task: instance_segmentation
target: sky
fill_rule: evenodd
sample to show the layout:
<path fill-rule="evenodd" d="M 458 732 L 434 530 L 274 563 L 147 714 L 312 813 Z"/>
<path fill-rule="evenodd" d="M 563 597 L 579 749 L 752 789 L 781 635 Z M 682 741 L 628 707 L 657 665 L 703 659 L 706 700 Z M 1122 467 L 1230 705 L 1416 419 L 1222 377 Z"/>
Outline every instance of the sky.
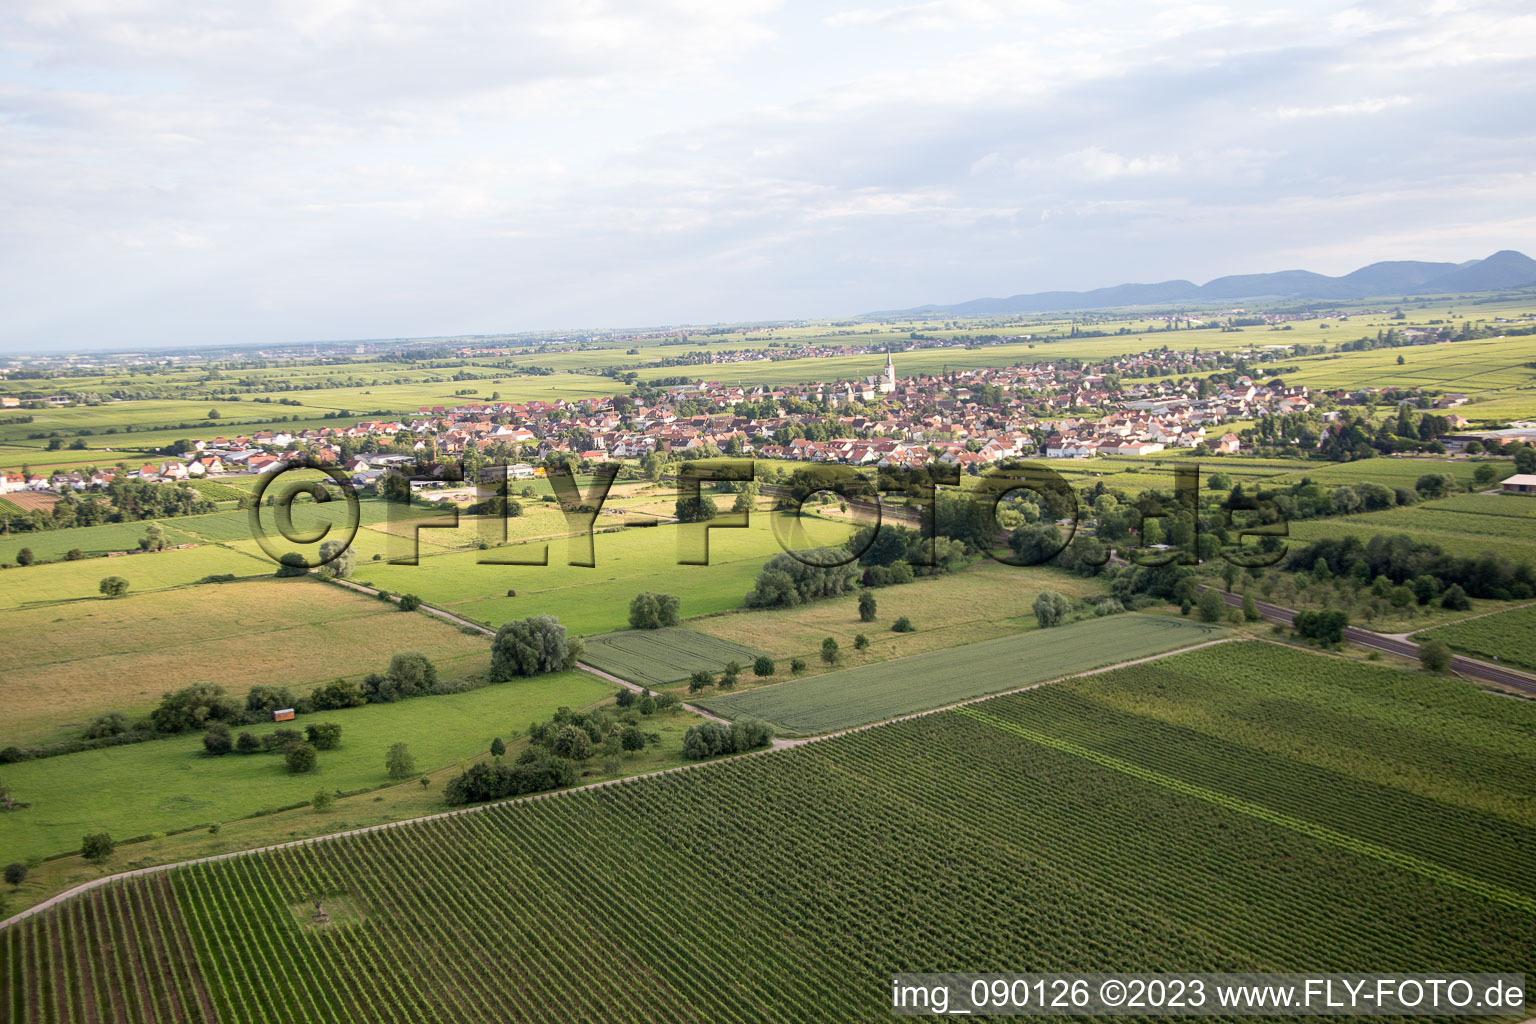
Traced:
<path fill-rule="evenodd" d="M 0 348 L 15 352 L 426 336 L 833 316 L 1023 292 L 1302 268 L 1335 275 L 1379 259 L 1465 260 L 1536 245 L 1536 8 L 1520 3 L 1223 4 L 1044 0 L 833 0 L 550 0 L 351 3 L 346 0 L 9 0 L 0 7 Z"/>

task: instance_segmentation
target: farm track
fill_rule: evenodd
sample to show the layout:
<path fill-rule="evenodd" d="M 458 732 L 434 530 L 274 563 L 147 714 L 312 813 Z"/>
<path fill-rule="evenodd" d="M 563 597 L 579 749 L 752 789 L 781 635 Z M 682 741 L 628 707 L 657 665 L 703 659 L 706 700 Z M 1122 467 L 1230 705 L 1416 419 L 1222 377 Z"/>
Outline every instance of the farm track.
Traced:
<path fill-rule="evenodd" d="M 511 805 L 555 798 L 568 794 L 621 785 L 692 770 L 723 761 L 759 756 L 870 730 L 888 724 L 922 718 L 991 699 L 1034 690 L 1068 680 L 1092 676 L 1194 651 L 1205 647 L 1234 642 L 1236 638 L 1222 638 L 1011 689 L 813 737 L 774 740 L 772 747 L 570 788 L 539 793 L 370 826 L 259 847 L 130 870 L 93 879 L 51 897 L 0 922 L 1 931 L 85 893 L 127 879 L 168 872 L 183 867 L 284 850 L 297 849 L 352 836 L 381 832 L 391 829 L 489 811 Z M 636 691 L 642 687 L 578 663 L 579 668 Z M 721 722 L 727 721 L 694 708 L 706 718 Z"/>

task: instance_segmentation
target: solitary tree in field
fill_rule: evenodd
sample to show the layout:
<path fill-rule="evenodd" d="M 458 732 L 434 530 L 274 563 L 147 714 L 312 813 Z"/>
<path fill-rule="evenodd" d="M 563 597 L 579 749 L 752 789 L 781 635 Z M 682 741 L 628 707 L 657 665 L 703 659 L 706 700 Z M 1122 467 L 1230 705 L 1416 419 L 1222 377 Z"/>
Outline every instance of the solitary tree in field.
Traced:
<path fill-rule="evenodd" d="M 875 621 L 877 614 L 877 601 L 872 591 L 866 590 L 860 593 L 858 604 L 859 621 L 866 622 Z"/>
<path fill-rule="evenodd" d="M 701 495 L 697 497 L 679 497 L 675 504 L 675 515 L 679 522 L 686 523 L 703 522 L 714 519 L 717 514 L 717 508 L 713 499 L 708 495 Z"/>
<path fill-rule="evenodd" d="M 13 862 L 5 867 L 4 875 L 6 882 L 15 888 L 24 882 L 28 873 L 28 867 L 22 862 Z"/>
<path fill-rule="evenodd" d="M 775 671 L 775 667 L 773 659 L 765 655 L 756 658 L 753 664 L 753 669 L 754 675 L 760 678 L 765 678 L 774 675 Z"/>
<path fill-rule="evenodd" d="M 318 756 L 316 748 L 313 744 L 306 742 L 300 742 L 289 747 L 285 755 L 285 761 L 289 772 L 296 774 L 307 773 L 314 770 L 317 764 Z"/>
<path fill-rule="evenodd" d="M 323 812 L 330 808 L 334 802 L 334 794 L 328 789 L 322 788 L 316 792 L 312 798 L 311 803 L 316 812 Z"/>
<path fill-rule="evenodd" d="M 24 567 L 34 564 L 35 560 L 35 555 L 30 547 L 23 547 L 17 553 L 16 558 L 17 564 Z"/>
<path fill-rule="evenodd" d="M 104 831 L 95 833 L 87 834 L 83 837 L 81 852 L 85 859 L 97 864 L 102 863 L 111 856 L 115 848 L 115 844 L 109 833 Z"/>
<path fill-rule="evenodd" d="M 151 522 L 146 526 L 146 535 L 139 540 L 141 550 L 151 552 L 163 550 L 166 546 L 163 529 L 159 523 Z"/>
<path fill-rule="evenodd" d="M 1450 667 L 1452 660 L 1452 653 L 1449 647 L 1443 640 L 1432 640 L 1420 645 L 1420 657 L 1421 665 L 1425 670 L 1437 673 L 1443 673 Z"/>
<path fill-rule="evenodd" d="M 500 737 L 495 737 L 492 742 L 489 749 L 492 756 L 499 758 L 505 755 L 506 749 L 504 742 Z"/>
<path fill-rule="evenodd" d="M 110 599 L 118 598 L 126 594 L 129 588 L 129 581 L 120 576 L 110 576 L 101 580 L 99 584 L 99 592 Z"/>
<path fill-rule="evenodd" d="M 855 635 L 855 648 L 859 651 L 863 651 L 867 649 L 870 644 L 869 640 L 865 634 L 860 633 Z"/>
<path fill-rule="evenodd" d="M 708 670 L 696 670 L 690 675 L 689 684 L 689 692 L 694 693 L 704 688 L 714 684 L 714 680 L 713 676 Z"/>
<path fill-rule="evenodd" d="M 386 769 L 390 777 L 394 779 L 403 779 L 415 774 L 415 761 L 404 742 L 392 744 L 386 755 Z"/>
<path fill-rule="evenodd" d="M 356 555 L 355 549 L 348 543 L 338 540 L 327 540 L 320 545 L 319 556 L 322 564 L 319 569 L 321 575 L 328 578 L 343 578 L 351 575 L 355 567 Z"/>
<path fill-rule="evenodd" d="M 839 646 L 835 638 L 827 637 L 822 642 L 820 654 L 822 659 L 825 664 L 830 665 L 835 664 L 839 657 Z"/>

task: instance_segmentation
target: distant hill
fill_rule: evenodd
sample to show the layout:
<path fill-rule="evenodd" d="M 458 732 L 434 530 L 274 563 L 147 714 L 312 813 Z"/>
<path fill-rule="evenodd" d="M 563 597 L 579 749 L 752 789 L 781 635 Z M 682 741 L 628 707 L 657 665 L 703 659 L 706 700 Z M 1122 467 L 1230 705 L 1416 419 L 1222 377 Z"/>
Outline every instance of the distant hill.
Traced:
<path fill-rule="evenodd" d="M 1015 295 L 1007 298 L 982 298 L 949 305 L 926 305 L 908 309 L 883 311 L 870 316 L 937 315 L 976 316 L 1134 306 L 1159 306 L 1238 299 L 1356 299 L 1381 296 L 1474 292 L 1536 286 L 1536 261 L 1514 250 L 1501 250 L 1484 259 L 1460 263 L 1413 261 L 1384 261 L 1369 265 L 1337 278 L 1302 270 L 1219 277 L 1200 286 L 1183 279 L 1151 284 L 1125 284 L 1082 292 L 1057 291 Z"/>

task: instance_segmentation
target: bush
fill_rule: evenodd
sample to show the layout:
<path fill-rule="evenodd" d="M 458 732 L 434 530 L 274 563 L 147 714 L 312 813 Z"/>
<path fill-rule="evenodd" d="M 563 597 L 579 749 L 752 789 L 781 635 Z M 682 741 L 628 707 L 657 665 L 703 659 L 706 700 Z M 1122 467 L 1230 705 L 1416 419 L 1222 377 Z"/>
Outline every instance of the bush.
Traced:
<path fill-rule="evenodd" d="M 1197 602 L 1200 620 L 1207 623 L 1215 623 L 1221 620 L 1226 606 L 1222 597 L 1213 587 L 1201 592 Z"/>
<path fill-rule="evenodd" d="M 866 590 L 860 594 L 858 601 L 858 614 L 861 622 L 870 622 L 875 621 L 877 613 L 877 601 L 874 595 Z"/>
<path fill-rule="evenodd" d="M 276 710 L 294 707 L 295 699 L 293 692 L 287 687 L 263 685 L 252 686 L 245 699 L 245 707 L 248 712 L 267 715 Z"/>
<path fill-rule="evenodd" d="M 301 742 L 289 747 L 285 755 L 285 761 L 288 772 L 296 774 L 306 773 L 314 770 L 317 764 L 318 756 L 316 748 L 313 744 L 306 742 Z"/>
<path fill-rule="evenodd" d="M 1443 673 L 1450 668 L 1452 661 L 1452 652 L 1449 646 L 1442 640 L 1431 640 L 1420 645 L 1419 653 L 1421 665 L 1425 670 L 1437 673 Z"/>
<path fill-rule="evenodd" d="M 398 602 L 398 607 L 400 611 L 407 612 L 415 611 L 421 607 L 421 600 L 417 595 L 411 594 L 402 594 Z"/>
<path fill-rule="evenodd" d="M 1344 631 L 1348 624 L 1348 617 L 1346 613 L 1336 610 L 1313 611 L 1303 610 L 1296 613 L 1293 620 L 1293 626 L 1299 636 L 1314 640 L 1323 645 L 1342 644 Z"/>
<path fill-rule="evenodd" d="M 320 565 L 318 571 L 321 576 L 332 579 L 348 577 L 354 571 L 356 560 L 356 551 L 349 543 L 338 540 L 327 540 L 321 544 L 319 551 Z"/>
<path fill-rule="evenodd" d="M 233 722 L 241 718 L 242 708 L 238 699 L 228 695 L 222 686 L 210 683 L 198 683 L 162 696 L 161 704 L 149 715 L 155 731 L 166 733 L 179 733 L 202 727 L 213 721 Z"/>
<path fill-rule="evenodd" d="M 1034 601 L 1033 608 L 1040 628 L 1051 628 L 1059 625 L 1066 621 L 1071 612 L 1072 606 L 1069 600 L 1057 592 L 1047 590 L 1041 592 Z"/>
<path fill-rule="evenodd" d="M 1242 599 L 1241 612 L 1245 621 L 1252 622 L 1259 621 L 1261 616 L 1256 603 L 1251 594 L 1245 592 Z"/>
<path fill-rule="evenodd" d="M 260 738 L 260 744 L 263 751 L 281 751 L 285 752 L 292 747 L 304 741 L 303 734 L 296 729 L 290 728 L 280 728 Z"/>
<path fill-rule="evenodd" d="M 207 754 L 213 756 L 221 756 L 231 752 L 234 744 L 229 726 L 223 723 L 215 723 L 203 736 L 203 745 Z"/>
<path fill-rule="evenodd" d="M 1464 589 L 1460 585 L 1452 584 L 1443 594 L 1441 600 L 1441 607 L 1448 610 L 1467 610 L 1471 609 L 1471 603 Z"/>
<path fill-rule="evenodd" d="M 869 638 L 864 634 L 860 633 L 855 636 L 854 646 L 857 651 L 864 651 L 869 647 L 870 643 Z"/>
<path fill-rule="evenodd" d="M 717 507 L 714 501 L 710 496 L 702 494 L 698 497 L 679 497 L 675 504 L 675 516 L 680 523 L 692 523 L 709 521 L 717 516 Z"/>
<path fill-rule="evenodd" d="M 828 665 L 833 665 L 838 661 L 840 654 L 839 646 L 835 638 L 827 637 L 822 642 L 820 652 L 821 661 Z"/>
<path fill-rule="evenodd" d="M 340 744 L 342 728 L 339 724 L 331 723 L 317 723 L 306 727 L 305 732 L 308 742 L 318 750 L 328 750 L 337 748 Z"/>
<path fill-rule="evenodd" d="M 815 564 L 810 564 L 786 553 L 777 554 L 765 564 L 760 572 L 753 590 L 746 597 L 746 606 L 752 608 L 793 607 L 801 603 L 851 592 L 858 583 L 861 573 L 846 549 L 819 548 L 801 554 Z"/>
<path fill-rule="evenodd" d="M 247 754 L 256 753 L 263 749 L 261 740 L 249 731 L 242 731 L 236 740 L 235 749 L 238 753 Z"/>
<path fill-rule="evenodd" d="M 26 567 L 34 564 L 36 560 L 33 551 L 28 547 L 23 547 L 16 553 L 16 561 L 19 566 Z"/>
<path fill-rule="evenodd" d="M 744 717 L 729 725 L 716 722 L 705 722 L 690 728 L 685 734 L 683 742 L 684 757 L 695 760 L 728 754 L 743 752 L 768 745 L 773 735 L 771 727 L 755 718 Z"/>
<path fill-rule="evenodd" d="M 503 762 L 479 762 L 448 783 L 444 790 L 445 801 L 452 806 L 545 791 L 572 785 L 578 780 L 575 767 L 570 761 L 547 755 L 535 755 L 528 760 L 509 765 Z"/>
<path fill-rule="evenodd" d="M 499 737 L 494 737 L 488 752 L 494 757 L 501 757 L 505 755 L 506 749 L 504 741 Z"/>
<path fill-rule="evenodd" d="M 574 667 L 582 650 L 581 640 L 567 637 L 567 632 L 557 619 L 547 614 L 508 622 L 500 627 L 492 642 L 491 682 L 500 682 L 515 678 L 565 670 Z"/>
<path fill-rule="evenodd" d="M 368 702 L 368 698 L 358 683 L 338 678 L 330 683 L 314 689 L 311 694 L 310 700 L 314 710 L 332 710 L 363 706 Z"/>
<path fill-rule="evenodd" d="M 82 841 L 81 853 L 86 859 L 97 864 L 102 863 L 111 856 L 115 848 L 115 844 L 109 833 L 104 831 L 84 835 Z"/>
<path fill-rule="evenodd" d="M 334 802 L 335 796 L 330 790 L 322 788 L 316 792 L 311 801 L 313 808 L 318 812 L 323 812 L 331 807 Z"/>
<path fill-rule="evenodd" d="M 680 600 L 676 595 L 642 592 L 632 599 L 629 610 L 629 622 L 632 629 L 653 629 L 678 626 L 680 622 Z"/>
<path fill-rule="evenodd" d="M 390 747 L 386 755 L 386 770 L 389 776 L 394 779 L 403 779 L 415 774 L 416 769 L 413 756 L 409 752 L 406 744 L 402 742 L 397 742 Z"/>
<path fill-rule="evenodd" d="M 64 558 L 69 561 L 82 560 L 85 556 L 83 551 L 78 548 L 70 548 Z"/>
<path fill-rule="evenodd" d="M 574 725 L 566 725 L 560 727 L 555 736 L 552 749 L 557 756 L 573 761 L 585 761 L 593 756 L 594 746 L 592 739 L 586 730 Z"/>
<path fill-rule="evenodd" d="M 754 675 L 760 678 L 766 678 L 775 675 L 775 665 L 773 659 L 768 656 L 764 655 L 756 658 L 753 664 L 753 671 Z"/>
<path fill-rule="evenodd" d="M 128 722 L 125 715 L 115 712 L 95 716 L 91 719 L 83 733 L 84 739 L 97 739 L 121 735 L 128 731 Z"/>
<path fill-rule="evenodd" d="M 892 624 L 891 631 L 899 633 L 906 633 L 913 632 L 915 628 L 908 617 L 902 615 Z"/>
<path fill-rule="evenodd" d="M 803 674 L 807 669 L 806 661 L 802 658 L 798 657 L 794 657 L 790 659 L 790 669 L 792 674 L 796 675 Z"/>
<path fill-rule="evenodd" d="M 5 881 L 13 887 L 19 887 L 25 880 L 29 870 L 23 862 L 12 862 L 5 867 L 4 874 Z"/>
<path fill-rule="evenodd" d="M 99 592 L 111 600 L 126 595 L 130 585 L 128 580 L 120 576 L 111 576 L 102 579 L 99 583 Z"/>
<path fill-rule="evenodd" d="M 295 552 L 290 552 L 282 555 L 279 559 L 279 565 L 274 575 L 281 578 L 301 577 L 308 574 L 308 567 L 304 556 Z"/>

